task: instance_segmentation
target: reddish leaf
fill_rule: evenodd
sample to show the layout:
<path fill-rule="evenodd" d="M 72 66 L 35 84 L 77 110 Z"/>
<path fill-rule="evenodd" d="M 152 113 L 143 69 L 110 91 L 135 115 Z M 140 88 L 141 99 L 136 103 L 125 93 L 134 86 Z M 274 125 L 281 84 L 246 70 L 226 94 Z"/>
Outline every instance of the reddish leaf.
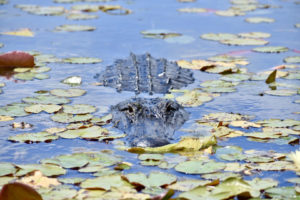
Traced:
<path fill-rule="evenodd" d="M 2 189 L 0 193 L 0 200 L 42 200 L 42 199 L 41 195 L 32 188 L 26 185 L 21 183 L 16 182 L 14 183 L 5 184 Z"/>
<path fill-rule="evenodd" d="M 10 68 L 21 67 L 25 67 L 29 68 L 30 67 L 34 67 L 34 57 L 31 55 L 27 53 L 20 51 L 14 51 L 6 53 L 0 55 L 0 67 Z"/>

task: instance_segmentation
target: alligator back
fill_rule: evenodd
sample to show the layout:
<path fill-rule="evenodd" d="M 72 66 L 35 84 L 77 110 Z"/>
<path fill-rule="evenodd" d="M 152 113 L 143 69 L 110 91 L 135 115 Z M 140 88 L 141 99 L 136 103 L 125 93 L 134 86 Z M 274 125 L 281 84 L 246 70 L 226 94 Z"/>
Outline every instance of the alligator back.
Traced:
<path fill-rule="evenodd" d="M 150 94 L 157 93 L 167 93 L 171 89 L 178 89 L 194 82 L 193 74 L 190 70 L 181 68 L 178 66 L 176 62 L 170 62 L 163 58 L 158 59 L 154 58 L 148 53 L 140 55 L 136 55 L 131 53 L 128 59 L 117 59 L 113 65 L 107 66 L 106 70 L 101 74 L 96 76 L 99 80 L 105 86 L 116 88 L 118 92 L 125 91 L 133 91 L 137 94 L 145 92 Z"/>

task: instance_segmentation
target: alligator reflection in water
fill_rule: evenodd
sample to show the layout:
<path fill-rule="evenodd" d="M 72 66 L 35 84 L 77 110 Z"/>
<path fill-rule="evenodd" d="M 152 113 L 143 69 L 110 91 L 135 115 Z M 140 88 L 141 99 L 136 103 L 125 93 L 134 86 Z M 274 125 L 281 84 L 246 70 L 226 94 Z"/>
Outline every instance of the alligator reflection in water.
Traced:
<path fill-rule="evenodd" d="M 112 107 L 113 123 L 115 123 L 116 127 L 128 134 L 127 139 L 130 146 L 152 146 L 161 146 L 169 143 L 176 129 L 180 128 L 188 118 L 188 114 L 183 107 L 174 101 L 158 98 L 151 99 L 139 98 L 134 98 L 122 102 Z M 150 54 L 136 55 L 131 53 L 128 59 L 117 59 L 113 65 L 107 67 L 105 71 L 101 74 L 95 76 L 106 86 L 116 88 L 119 92 L 124 91 L 133 91 L 137 94 L 147 91 L 150 95 L 154 93 L 166 93 L 171 89 L 178 89 L 194 82 L 193 74 L 190 70 L 181 68 L 174 62 L 167 61 L 166 59 L 155 59 Z"/>

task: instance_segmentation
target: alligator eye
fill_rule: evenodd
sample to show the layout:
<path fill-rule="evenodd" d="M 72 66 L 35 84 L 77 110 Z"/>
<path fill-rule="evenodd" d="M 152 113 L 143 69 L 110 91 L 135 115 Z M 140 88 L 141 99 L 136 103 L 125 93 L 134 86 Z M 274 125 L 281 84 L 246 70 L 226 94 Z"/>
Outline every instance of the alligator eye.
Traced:
<path fill-rule="evenodd" d="M 132 107 L 130 106 L 128 106 L 128 111 L 129 113 L 133 113 L 134 111 Z"/>
<path fill-rule="evenodd" d="M 170 104 L 168 104 L 166 108 L 167 113 L 168 112 L 172 111 L 176 111 L 177 109 Z"/>

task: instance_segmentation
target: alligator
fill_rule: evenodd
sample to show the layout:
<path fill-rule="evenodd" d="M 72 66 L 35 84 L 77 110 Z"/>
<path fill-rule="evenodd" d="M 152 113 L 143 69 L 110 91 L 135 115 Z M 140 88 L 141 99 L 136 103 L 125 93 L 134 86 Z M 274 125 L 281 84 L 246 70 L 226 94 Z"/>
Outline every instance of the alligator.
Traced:
<path fill-rule="evenodd" d="M 175 102 L 171 100 L 159 98 L 133 98 L 122 102 L 116 105 L 111 107 L 112 121 L 117 128 L 128 134 L 126 138 L 130 146 L 147 147 L 155 147 L 164 145 L 169 144 L 175 131 L 183 125 L 189 116 L 188 112 L 184 110 L 182 106 Z"/>
<path fill-rule="evenodd" d="M 184 122 L 188 119 L 189 114 L 177 103 L 170 100 L 159 98 L 137 98 L 137 97 L 122 102 L 116 105 L 111 107 L 111 112 L 113 116 L 112 121 L 116 127 L 127 133 L 127 140 L 130 146 L 153 147 L 169 144 L 175 130 L 182 126 Z M 138 55 L 131 53 L 128 59 L 117 59 L 114 64 L 106 67 L 105 71 L 95 77 L 105 86 L 116 88 L 117 92 L 126 91 L 134 91 L 136 95 L 143 93 L 148 93 L 151 95 L 154 93 L 160 93 L 165 94 L 171 89 L 179 89 L 188 85 L 194 82 L 193 74 L 190 70 L 179 67 L 176 62 L 167 61 L 163 58 L 157 59 L 152 57 L 149 53 Z"/>
<path fill-rule="evenodd" d="M 171 89 L 178 89 L 186 86 L 194 82 L 193 74 L 189 69 L 185 69 L 178 66 L 176 62 L 168 61 L 163 58 L 157 59 L 152 57 L 149 53 L 138 55 L 131 53 L 128 59 L 117 59 L 113 65 L 107 66 L 104 72 L 95 76 L 104 86 L 115 88 L 118 92 L 125 91 L 133 91 L 137 94 L 145 92 L 151 95 L 154 93 L 160 93 L 165 94 Z"/>

